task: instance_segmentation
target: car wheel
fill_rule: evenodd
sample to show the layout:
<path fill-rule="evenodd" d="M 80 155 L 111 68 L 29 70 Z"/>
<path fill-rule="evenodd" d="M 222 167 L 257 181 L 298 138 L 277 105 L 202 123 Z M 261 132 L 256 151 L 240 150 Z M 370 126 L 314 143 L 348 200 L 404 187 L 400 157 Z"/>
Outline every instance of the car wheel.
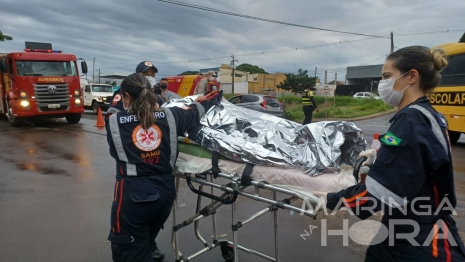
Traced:
<path fill-rule="evenodd" d="M 94 101 L 92 104 L 92 108 L 93 112 L 95 115 L 99 113 L 98 112 L 99 107 L 98 103 Z"/>

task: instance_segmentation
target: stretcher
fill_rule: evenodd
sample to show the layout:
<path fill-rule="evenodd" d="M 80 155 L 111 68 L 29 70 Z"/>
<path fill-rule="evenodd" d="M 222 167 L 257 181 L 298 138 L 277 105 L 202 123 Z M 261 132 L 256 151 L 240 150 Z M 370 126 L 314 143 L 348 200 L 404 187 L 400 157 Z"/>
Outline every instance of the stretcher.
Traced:
<path fill-rule="evenodd" d="M 177 215 L 178 200 L 176 199 L 173 205 L 173 219 L 172 244 L 176 257 L 176 261 L 183 262 L 190 261 L 204 253 L 219 247 L 223 257 L 228 262 L 239 261 L 238 250 L 256 255 L 269 261 L 281 261 L 279 257 L 278 210 L 282 209 L 300 213 L 309 217 L 315 218 L 317 213 L 313 206 L 317 204 L 319 199 L 312 194 L 313 191 L 335 192 L 353 185 L 357 183 L 359 170 L 363 159 L 359 159 L 354 167 L 342 165 L 338 173 L 324 174 L 317 176 L 310 176 L 299 169 L 292 169 L 263 166 L 256 166 L 221 158 L 220 154 L 192 145 L 196 143 L 180 137 L 179 150 L 180 152 L 176 164 L 175 172 L 176 178 L 176 193 L 179 189 L 180 179 L 185 179 L 190 190 L 198 195 L 195 214 L 182 222 L 178 222 Z M 238 231 L 248 223 L 270 212 L 273 214 L 274 240 L 274 256 L 267 255 L 239 244 Z M 194 223 L 194 231 L 197 238 L 205 247 L 190 256 L 184 255 L 180 250 L 179 244 L 178 231 Z M 220 238 L 217 233 L 216 209 L 230 204 L 232 213 L 232 241 Z M 261 210 L 244 220 L 238 222 L 236 200 L 239 196 L 248 198 L 268 204 L 267 208 Z M 212 216 L 213 235 L 211 244 L 202 236 L 199 230 L 199 220 Z M 294 206 L 295 202 L 301 199 L 306 202 L 308 209 L 304 206 Z M 202 198 L 210 198 L 212 203 L 202 206 Z M 262 191 L 272 191 L 272 198 L 263 196 Z M 285 199 L 277 200 L 277 192 L 286 195 Z M 245 188 L 254 188 L 254 193 L 246 192 Z M 221 191 L 221 195 L 214 195 L 214 189 Z M 224 184 L 217 183 L 219 180 L 228 182 Z"/>

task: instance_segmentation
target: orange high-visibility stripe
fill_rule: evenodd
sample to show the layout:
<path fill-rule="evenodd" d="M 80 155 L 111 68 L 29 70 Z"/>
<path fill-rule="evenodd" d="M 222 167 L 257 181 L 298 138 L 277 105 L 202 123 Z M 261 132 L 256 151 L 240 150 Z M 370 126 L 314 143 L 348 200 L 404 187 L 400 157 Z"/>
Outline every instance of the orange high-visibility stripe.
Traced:
<path fill-rule="evenodd" d="M 352 202 L 358 198 L 365 196 L 367 194 L 367 190 L 364 191 L 348 199 L 344 198 L 342 199 L 345 201 L 349 203 L 350 202 Z"/>
<path fill-rule="evenodd" d="M 368 199 L 363 199 L 363 200 L 352 203 L 346 203 L 346 206 L 351 207 L 351 208 L 356 207 L 356 206 L 366 204 L 364 203 L 368 202 Z"/>
<path fill-rule="evenodd" d="M 116 202 L 118 191 L 119 180 L 118 182 L 117 180 L 115 187 L 114 198 L 114 202 Z"/>
<path fill-rule="evenodd" d="M 440 203 L 439 200 L 439 194 L 437 186 L 433 183 L 433 190 L 435 202 L 436 209 L 438 207 Z"/>
<path fill-rule="evenodd" d="M 435 223 L 434 228 L 434 236 L 432 242 L 432 253 L 433 257 L 438 257 L 438 244 L 437 242 L 438 238 L 437 240 L 438 231 L 438 227 Z"/>
<path fill-rule="evenodd" d="M 446 260 L 447 262 L 451 262 L 452 261 L 451 256 L 450 247 L 449 249 L 448 235 L 449 231 L 447 226 L 444 221 L 442 221 L 444 226 L 444 246 L 446 254 Z"/>
<path fill-rule="evenodd" d="M 119 202 L 117 210 L 116 218 L 117 226 L 117 232 L 120 233 L 121 233 L 120 220 L 120 213 L 122 204 L 123 194 L 123 190 L 124 180 L 125 179 L 121 180 L 120 191 L 119 198 Z"/>

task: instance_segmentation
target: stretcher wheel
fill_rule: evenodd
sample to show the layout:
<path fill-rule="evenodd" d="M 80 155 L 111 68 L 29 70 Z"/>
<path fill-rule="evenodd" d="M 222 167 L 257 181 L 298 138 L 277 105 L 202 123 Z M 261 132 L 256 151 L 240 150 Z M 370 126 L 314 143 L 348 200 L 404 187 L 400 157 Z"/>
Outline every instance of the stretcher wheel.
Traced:
<path fill-rule="evenodd" d="M 233 262 L 234 260 L 234 248 L 232 246 L 228 245 L 222 245 L 221 248 L 222 255 L 223 259 L 227 261 L 228 262 Z"/>
<path fill-rule="evenodd" d="M 356 162 L 355 167 L 354 165 L 353 175 L 355 178 L 357 183 L 358 183 L 359 177 L 360 168 L 362 167 L 363 161 L 364 163 L 367 159 L 366 157 L 363 157 L 359 158 Z"/>

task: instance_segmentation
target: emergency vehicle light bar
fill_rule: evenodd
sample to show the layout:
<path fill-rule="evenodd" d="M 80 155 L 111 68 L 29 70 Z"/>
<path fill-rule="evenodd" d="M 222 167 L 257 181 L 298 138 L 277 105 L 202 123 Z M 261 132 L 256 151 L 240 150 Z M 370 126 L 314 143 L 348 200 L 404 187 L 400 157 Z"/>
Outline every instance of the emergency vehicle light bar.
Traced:
<path fill-rule="evenodd" d="M 48 50 L 32 49 L 24 49 L 25 52 L 35 52 L 50 53 L 62 53 L 62 51 L 60 50 Z"/>

